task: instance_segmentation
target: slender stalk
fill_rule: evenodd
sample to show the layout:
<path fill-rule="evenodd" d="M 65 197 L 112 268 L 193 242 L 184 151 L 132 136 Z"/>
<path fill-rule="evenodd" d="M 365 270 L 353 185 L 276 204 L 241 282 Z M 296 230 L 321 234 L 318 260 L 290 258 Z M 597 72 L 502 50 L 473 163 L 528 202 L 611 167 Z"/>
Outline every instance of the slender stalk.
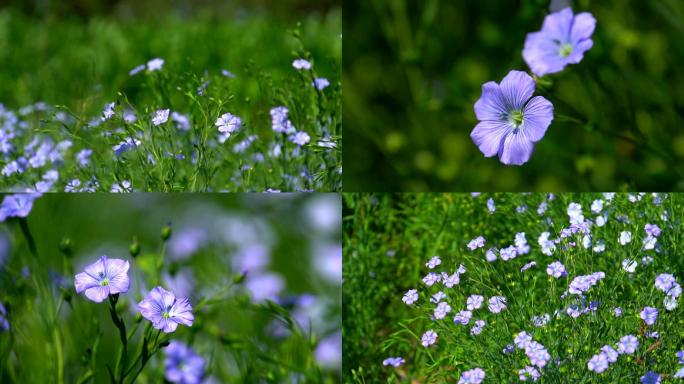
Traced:
<path fill-rule="evenodd" d="M 26 218 L 22 216 L 19 220 L 22 232 L 28 243 L 30 251 L 33 256 L 37 258 L 38 254 L 36 244 L 34 239 L 32 235 Z"/>
<path fill-rule="evenodd" d="M 127 355 L 127 335 L 125 325 L 123 321 L 116 312 L 116 304 L 118 300 L 118 295 L 109 295 L 110 313 L 112 320 L 119 331 L 120 341 L 121 339 L 122 345 L 121 352 L 116 364 L 115 368 L 115 372 L 117 372 L 119 377 L 118 382 L 122 383 L 125 376 L 125 370 Z"/>

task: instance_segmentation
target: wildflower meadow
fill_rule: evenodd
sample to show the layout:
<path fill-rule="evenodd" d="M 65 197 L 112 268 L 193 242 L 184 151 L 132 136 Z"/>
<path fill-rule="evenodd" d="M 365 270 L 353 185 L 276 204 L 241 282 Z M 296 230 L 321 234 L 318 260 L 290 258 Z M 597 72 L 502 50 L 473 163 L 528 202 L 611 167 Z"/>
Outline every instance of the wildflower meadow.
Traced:
<path fill-rule="evenodd" d="M 352 0 L 344 2 L 344 37 L 359 43 L 345 47 L 344 64 L 345 87 L 344 114 L 347 129 L 345 191 L 548 191 L 645 190 L 676 191 L 683 189 L 684 137 L 678 128 L 684 121 L 684 80 L 680 64 L 684 59 L 684 50 L 679 42 L 684 30 L 684 3 L 677 0 L 642 1 L 633 0 L 425 1 Z"/>
<path fill-rule="evenodd" d="M 2 196 L 0 234 L 0 382 L 5 383 L 334 383 L 341 382 L 341 247 L 340 196 L 331 194 L 308 195 L 148 194 L 124 195 L 102 194 L 19 194 Z"/>
<path fill-rule="evenodd" d="M 263 192 L 268 191 L 337 191 L 341 189 L 341 14 L 340 5 L 326 1 L 313 8 L 302 8 L 297 0 L 261 5 L 256 2 L 238 1 L 220 6 L 198 0 L 193 8 L 161 1 L 140 2 L 91 0 L 82 2 L 53 2 L 31 1 L 0 7 L 0 33 L 3 37 L 0 76 L 0 191 L 128 192 L 141 191 Z M 60 9 L 70 5 L 82 13 Z"/>
<path fill-rule="evenodd" d="M 684 260 L 682 252 L 682 215 L 684 196 L 674 193 L 562 193 L 552 194 L 475 193 L 469 194 L 348 194 L 344 196 L 343 329 L 345 383 L 392 382 L 450 382 L 463 384 L 528 382 L 553 383 L 676 383 L 684 380 L 684 311 L 681 297 L 684 280 Z"/>

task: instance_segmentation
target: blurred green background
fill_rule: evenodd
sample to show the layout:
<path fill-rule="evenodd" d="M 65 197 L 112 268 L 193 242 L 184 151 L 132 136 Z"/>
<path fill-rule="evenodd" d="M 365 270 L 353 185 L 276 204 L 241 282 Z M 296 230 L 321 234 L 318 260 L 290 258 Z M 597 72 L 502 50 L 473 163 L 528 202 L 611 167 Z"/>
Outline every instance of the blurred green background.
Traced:
<path fill-rule="evenodd" d="M 580 64 L 568 66 L 562 73 L 548 76 L 553 84 L 545 96 L 554 103 L 556 112 L 579 119 L 582 123 L 554 121 L 529 162 L 521 167 L 507 167 L 496 158 L 484 158 L 468 136 L 477 122 L 473 110 L 474 103 L 480 97 L 482 84 L 491 80 L 498 82 L 512 69 L 529 71 L 521 56 L 527 32 L 539 31 L 550 4 L 548 0 L 443 1 L 437 0 L 349 0 L 344 3 L 343 109 L 345 125 L 344 185 L 347 191 L 496 190 L 676 190 L 684 189 L 684 73 L 681 66 L 684 61 L 684 2 L 677 0 L 575 0 L 572 10 L 591 12 L 597 20 L 593 46 Z"/>
<path fill-rule="evenodd" d="M 118 91 L 122 91 L 134 102 L 140 102 L 144 91 L 139 88 L 140 79 L 129 75 L 131 69 L 156 57 L 165 58 L 164 68 L 175 73 L 201 76 L 206 71 L 215 75 L 225 69 L 233 73 L 253 90 L 258 90 L 258 84 L 254 78 L 264 72 L 277 82 L 293 71 L 291 63 L 302 47 L 311 53 L 316 60 L 317 73 L 334 81 L 339 78 L 342 49 L 340 0 L 319 0 L 314 2 L 301 0 L 180 1 L 88 0 L 0 1 L 0 102 L 13 109 L 43 100 L 52 105 L 65 105 L 77 112 L 99 113 L 105 102 L 115 99 Z M 292 37 L 295 29 L 300 31 L 301 43 Z"/>
<path fill-rule="evenodd" d="M 207 363 L 206 383 L 288 381 L 293 375 L 307 381 L 330 383 L 339 381 L 341 347 L 335 349 L 335 335 L 339 333 L 341 318 L 341 204 L 339 194 L 180 194 L 146 193 L 141 194 L 46 194 L 36 200 L 27 221 L 37 246 L 38 257 L 32 257 L 17 220 L 13 217 L 0 225 L 0 300 L 9 310 L 11 332 L 0 332 L 0 382 L 37 383 L 57 382 L 58 356 L 55 339 L 61 340 L 64 383 L 75 383 L 89 368 L 96 372 L 90 383 L 108 383 L 106 364 L 113 365 L 119 351 L 120 343 L 116 329 L 110 320 L 106 302 L 98 304 L 75 292 L 72 277 L 101 256 L 130 260 L 131 289 L 118 300 L 128 330 L 133 329 L 135 306 L 153 285 L 147 268 L 159 252 L 165 252 L 160 285 L 180 296 L 187 296 L 194 308 L 195 322 L 192 327 L 179 327 L 170 339 L 189 343 Z M 288 337 L 276 320 L 277 316 L 257 297 L 265 297 L 278 302 L 302 328 L 302 334 Z M 163 358 L 154 358 L 136 382 L 160 383 L 163 377 Z M 72 258 L 67 258 L 60 249 L 64 239 L 71 239 Z M 168 224 L 173 234 L 162 248 L 161 231 Z M 140 246 L 140 255 L 133 259 L 128 251 L 135 238 Z M 128 347 L 131 357 L 140 340 L 142 326 Z M 243 284 L 231 286 L 234 277 L 246 270 Z M 92 355 L 93 343 L 100 331 L 102 335 L 97 353 Z M 282 285 L 278 290 L 269 282 L 280 278 Z M 299 307 L 297 297 L 307 304 Z M 53 335 L 53 321 L 59 333 Z M 323 351 L 318 346 L 334 348 Z"/>

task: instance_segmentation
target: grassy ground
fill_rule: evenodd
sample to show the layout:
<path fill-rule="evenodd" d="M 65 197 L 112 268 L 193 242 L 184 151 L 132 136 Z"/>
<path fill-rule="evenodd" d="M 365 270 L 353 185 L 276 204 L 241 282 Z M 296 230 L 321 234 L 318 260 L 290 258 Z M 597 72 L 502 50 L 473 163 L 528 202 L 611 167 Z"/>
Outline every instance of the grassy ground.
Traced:
<path fill-rule="evenodd" d="M 345 189 L 349 191 L 524 191 L 679 190 L 683 188 L 684 137 L 678 128 L 684 121 L 684 76 L 680 64 L 684 59 L 684 50 L 680 42 L 684 34 L 684 8 L 680 1 L 594 0 L 465 1 L 351 0 L 344 3 L 344 37 L 355 44 L 345 45 L 344 66 L 344 118 L 347 129 L 345 139 Z M 572 4 L 575 13 L 591 12 L 597 20 L 592 47 L 579 64 L 567 66 L 562 73 L 544 76 L 536 92 L 554 103 L 556 117 L 528 162 L 522 166 L 505 166 L 496 158 L 484 158 L 469 136 L 477 121 L 473 108 L 486 81 L 500 81 L 511 70 L 530 71 L 522 56 L 526 35 L 539 30 L 551 4 Z"/>
<path fill-rule="evenodd" d="M 475 197 L 465 194 L 347 194 L 344 199 L 343 329 L 344 345 L 344 373 L 346 382 L 456 382 L 463 371 L 477 367 L 484 369 L 488 382 L 518 382 L 518 370 L 530 364 L 522 351 L 507 355 L 502 352 L 518 332 L 525 331 L 547 348 L 552 359 L 542 372 L 542 383 L 637 382 L 649 369 L 670 379 L 678 368 L 675 352 L 683 349 L 682 299 L 671 313 L 663 307 L 665 294 L 654 287 L 656 274 L 673 273 L 680 284 L 684 282 L 684 260 L 679 256 L 682 248 L 682 194 L 658 195 L 662 202 L 656 206 L 650 193 L 631 203 L 627 194 L 619 194 L 610 202 L 600 194 L 556 194 L 554 201 L 542 194 L 486 194 Z M 590 227 L 592 245 L 603 241 L 606 250 L 600 253 L 583 247 L 583 235 L 575 234 L 561 240 L 552 256 L 543 255 L 537 238 L 546 230 L 554 240 L 569 226 L 567 207 L 572 201 L 581 204 L 584 217 L 594 223 L 599 215 L 589 212 L 593 200 L 605 200 L 601 215 L 607 215 L 606 225 Z M 585 294 L 586 302 L 598 301 L 598 310 L 573 318 L 564 313 L 573 304 L 584 307 L 574 294 L 562 300 L 561 295 L 575 277 L 600 271 L 605 272 L 605 278 Z M 604 374 L 589 372 L 587 362 L 605 345 L 614 345 L 622 336 L 636 335 L 640 345 L 635 355 L 622 355 Z M 429 288 L 421 280 L 429 271 L 426 264 L 433 255 L 441 255 L 442 264 L 434 270 L 452 274 L 462 264 L 467 270 L 454 288 L 445 288 L 440 282 Z M 486 262 L 485 253 L 490 247 L 501 248 L 511 245 L 518 232 L 525 232 L 530 252 L 507 261 Z M 485 296 L 484 308 L 475 310 L 468 325 L 453 324 L 454 315 L 465 308 L 466 299 L 471 293 Z M 445 293 L 452 310 L 443 321 L 431 319 L 436 305 L 428 302 L 429 296 L 441 290 Z M 657 224 L 662 230 L 655 250 L 642 250 L 646 223 Z M 507 309 L 498 314 L 489 313 L 486 299 L 496 295 L 507 297 Z M 659 316 L 655 324 L 647 328 L 638 315 L 645 306 L 657 307 Z M 556 279 L 547 275 L 546 268 L 552 261 L 561 261 L 567 269 L 567 277 Z M 427 349 L 420 344 L 421 335 L 430 328 L 438 334 L 437 342 Z M 411 307 L 401 300 L 409 289 L 418 289 L 419 299 Z M 404 357 L 405 363 L 398 368 L 381 365 L 387 357 Z M 474 251 L 467 249 L 467 243 L 479 236 L 486 238 L 485 246 Z M 543 327 L 532 326 L 532 316 L 551 315 L 549 322 Z M 479 336 L 468 333 L 477 318 L 487 323 Z M 624 259 L 636 260 L 638 265 L 633 273 L 626 272 L 621 266 Z M 617 242 L 622 231 L 631 231 L 632 241 L 623 246 Z M 492 198 L 497 211 L 490 213 L 486 202 Z M 537 264 L 522 273 L 521 267 L 532 260 Z M 536 211 L 544 201 L 548 206 L 542 216 Z M 622 317 L 614 317 L 615 307 L 622 307 Z M 658 338 L 647 337 L 647 331 L 659 332 Z M 653 257 L 652 263 L 643 263 L 646 256 Z"/>
<path fill-rule="evenodd" d="M 0 11 L 0 55 L 3 65 L 0 75 L 2 142 L 1 168 L 6 169 L 0 182 L 2 190 L 35 188 L 48 169 L 56 169 L 60 176 L 51 189 L 62 190 L 72 183 L 81 188 L 108 191 L 126 181 L 135 190 L 160 191 L 188 191 L 339 190 L 341 186 L 341 110 L 340 106 L 341 12 L 334 7 L 326 13 L 298 14 L 295 20 L 250 13 L 219 16 L 206 12 L 184 18 L 170 10 L 144 20 L 95 15 L 85 20 L 73 17 L 38 19 L 7 9 Z M 289 109 L 288 118 L 296 131 L 306 133 L 310 139 L 293 143 L 295 132 L 275 133 L 270 111 L 280 105 Z M 239 117 L 242 123 L 224 143 L 215 122 L 227 112 Z M 130 70 L 157 57 L 165 60 L 161 70 L 130 75 Z M 166 109 L 183 116 L 187 125 L 170 116 L 168 122 L 157 126 L 151 123 L 156 111 Z M 113 147 L 130 138 L 141 142 L 125 154 L 115 154 Z M 44 142 L 46 151 L 54 148 L 45 164 L 30 164 Z M 313 63 L 311 70 L 296 70 L 291 63 L 300 57 Z M 313 78 L 326 78 L 330 85 L 323 90 L 312 86 Z M 115 102 L 114 117 L 101 121 L 107 104 Z M 83 150 L 92 150 L 91 161 L 85 164 L 76 157 Z"/>
<path fill-rule="evenodd" d="M 340 329 L 340 197 L 332 195 L 265 196 L 163 194 L 105 195 L 46 194 L 36 200 L 26 222 L 36 248 L 32 253 L 18 218 L 10 218 L 0 225 L 0 301 L 5 309 L 0 317 L 9 321 L 7 330 L 0 320 L 0 383 L 110 383 L 109 368 L 118 380 L 121 372 L 129 372 L 121 382 L 130 383 L 139 369 L 138 383 L 158 383 L 164 381 L 168 353 L 163 347 L 142 367 L 140 361 L 144 334 L 151 352 L 156 330 L 151 330 L 149 321 L 140 317 L 136 305 L 156 284 L 190 300 L 195 318 L 191 327 L 181 326 L 173 333 L 159 335 L 158 341 L 183 342 L 205 361 L 200 376 L 205 383 L 251 382 L 339 382 L 341 362 Z M 120 335 L 109 314 L 107 301 L 97 304 L 74 290 L 74 276 L 102 255 L 129 261 L 130 290 L 119 297 L 116 311 L 126 324 L 128 352 L 122 359 Z M 170 238 L 162 241 L 162 230 L 170 225 Z M 137 243 L 140 252 L 134 257 L 129 248 Z"/>

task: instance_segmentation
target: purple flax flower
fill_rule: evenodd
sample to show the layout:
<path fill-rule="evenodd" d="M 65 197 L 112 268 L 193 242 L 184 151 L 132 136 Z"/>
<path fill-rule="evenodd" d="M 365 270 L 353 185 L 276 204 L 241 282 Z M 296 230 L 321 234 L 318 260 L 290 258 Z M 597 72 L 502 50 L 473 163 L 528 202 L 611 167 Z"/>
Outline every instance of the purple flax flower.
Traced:
<path fill-rule="evenodd" d="M 646 233 L 650 236 L 657 237 L 661 234 L 661 230 L 659 226 L 655 224 L 649 224 L 647 223 L 644 228 Z"/>
<path fill-rule="evenodd" d="M 200 384 L 204 376 L 205 364 L 205 360 L 194 352 L 191 348 L 180 342 L 173 340 L 165 349 L 166 358 L 164 364 L 165 374 L 165 378 L 172 383 L 195 384 Z"/>
<path fill-rule="evenodd" d="M 434 311 L 434 315 L 435 319 L 443 319 L 451 310 L 451 308 L 449 304 L 445 302 L 440 302 Z"/>
<path fill-rule="evenodd" d="M 492 214 L 496 211 L 495 203 L 493 199 L 492 198 L 488 198 L 486 205 L 487 204 L 488 211 Z"/>
<path fill-rule="evenodd" d="M 5 196 L 0 207 L 0 223 L 11 217 L 16 217 L 25 218 L 30 214 L 34 200 L 41 196 L 41 194 L 35 193 L 31 193 L 27 194 L 18 194 Z"/>
<path fill-rule="evenodd" d="M 600 354 L 595 355 L 588 361 L 587 365 L 589 370 L 598 373 L 602 373 L 607 369 L 609 365 L 607 356 L 603 353 L 598 353 Z"/>
<path fill-rule="evenodd" d="M 472 335 L 479 335 L 482 331 L 482 330 L 485 325 L 486 324 L 484 320 L 477 320 L 476 322 L 475 320 L 475 325 L 472 327 L 470 331 Z"/>
<path fill-rule="evenodd" d="M 421 342 L 424 347 L 427 347 L 435 343 L 437 339 L 438 335 L 433 330 L 429 330 L 423 334 L 421 338 Z"/>
<path fill-rule="evenodd" d="M 324 89 L 330 85 L 330 81 L 325 78 L 316 78 L 312 83 L 313 86 L 320 91 L 324 90 Z"/>
<path fill-rule="evenodd" d="M 652 325 L 656 322 L 658 315 L 658 311 L 656 308 L 647 306 L 641 311 L 640 315 L 641 319 L 643 319 L 647 325 Z"/>
<path fill-rule="evenodd" d="M 527 35 L 522 55 L 532 72 L 539 76 L 562 71 L 566 65 L 579 63 L 583 59 L 584 53 L 594 45 L 591 37 L 595 29 L 596 21 L 592 15 L 586 12 L 575 15 L 569 7 L 546 16 L 541 30 Z"/>
<path fill-rule="evenodd" d="M 162 109 L 157 111 L 156 112 L 156 113 L 153 119 L 152 118 L 153 125 L 158 126 L 167 122 L 169 117 L 170 110 L 168 109 Z"/>
<path fill-rule="evenodd" d="M 480 368 L 476 368 L 463 372 L 457 384 L 480 384 L 485 378 L 485 371 Z"/>
<path fill-rule="evenodd" d="M 528 334 L 526 332 L 522 331 L 517 334 L 514 338 L 514 343 L 517 348 L 522 349 L 526 349 L 529 344 L 532 340 L 532 337 Z"/>
<path fill-rule="evenodd" d="M 530 379 L 533 381 L 537 381 L 537 380 L 541 375 L 540 373 L 537 369 L 532 366 L 526 366 L 525 368 L 518 371 L 520 381 L 528 381 L 526 380 Z"/>
<path fill-rule="evenodd" d="M 535 82 L 527 73 L 520 71 L 512 71 L 498 84 L 492 81 L 485 83 L 482 87 L 482 97 L 475 103 L 474 110 L 479 122 L 471 133 L 471 138 L 485 156 L 490 157 L 497 155 L 502 163 L 508 165 L 522 165 L 528 161 L 533 151 L 534 144 L 542 139 L 553 118 L 553 105 L 547 100 L 540 96 L 532 97 L 535 89 Z"/>
<path fill-rule="evenodd" d="M 605 354 L 606 357 L 609 363 L 615 363 L 617 360 L 619 354 L 618 353 L 614 348 L 608 345 L 606 345 L 601 348 L 601 353 Z"/>
<path fill-rule="evenodd" d="M 473 250 L 480 248 L 484 246 L 486 242 L 485 238 L 481 236 L 479 236 L 476 238 L 471 240 L 467 245 L 468 249 Z"/>
<path fill-rule="evenodd" d="M 138 303 L 138 307 L 143 317 L 151 321 L 154 328 L 159 329 L 166 333 L 174 332 L 179 324 L 191 326 L 194 320 L 194 316 L 192 313 L 192 308 L 187 298 L 178 298 L 172 293 L 158 286 L 149 292 L 145 299 Z"/>
<path fill-rule="evenodd" d="M 536 263 L 537 262 L 533 261 L 526 264 L 522 267 L 521 268 L 520 272 L 523 272 L 536 265 Z"/>
<path fill-rule="evenodd" d="M 130 280 L 128 275 L 129 265 L 128 261 L 121 259 L 108 259 L 107 256 L 101 256 L 98 261 L 85 267 L 84 272 L 76 274 L 74 282 L 77 293 L 85 292 L 85 296 L 92 301 L 99 303 L 105 300 L 111 294 L 124 293 L 128 291 L 130 284 Z"/>
<path fill-rule="evenodd" d="M 160 58 L 156 58 L 149 61 L 148 61 L 147 65 L 147 69 L 152 72 L 152 71 L 156 71 L 161 69 L 162 68 L 164 64 L 164 60 Z"/>
<path fill-rule="evenodd" d="M 618 349 L 618 353 L 623 354 L 631 354 L 635 352 L 639 345 L 638 339 L 632 335 L 628 335 L 621 338 L 620 339 L 617 345 Z"/>
<path fill-rule="evenodd" d="M 661 375 L 657 374 L 652 371 L 648 371 L 645 375 L 640 378 L 640 382 L 643 384 L 657 384 L 661 383 Z"/>
<path fill-rule="evenodd" d="M 413 289 L 408 291 L 404 294 L 404 295 L 402 299 L 403 302 L 408 305 L 411 305 L 417 301 L 419 296 L 417 290 Z"/>
<path fill-rule="evenodd" d="M 562 276 L 566 276 L 567 274 L 566 270 L 563 264 L 559 261 L 556 261 L 548 265 L 546 270 L 549 275 L 554 277 L 555 278 L 559 278 Z"/>
<path fill-rule="evenodd" d="M 218 128 L 219 132 L 226 134 L 229 136 L 240 128 L 242 124 L 242 120 L 238 117 L 229 113 L 225 113 L 216 120 L 215 124 Z"/>
<path fill-rule="evenodd" d="M 428 286 L 432 286 L 433 285 L 441 280 L 441 276 L 439 274 L 432 272 L 430 272 L 424 277 L 422 281 Z"/>
<path fill-rule="evenodd" d="M 310 62 L 304 59 L 298 59 L 293 61 L 292 65 L 295 69 L 300 70 L 309 70 L 313 67 L 312 66 Z"/>
<path fill-rule="evenodd" d="M 438 293 L 433 294 L 430 300 L 431 303 L 438 303 L 440 302 L 447 297 L 442 291 L 436 292 Z"/>
<path fill-rule="evenodd" d="M 517 250 L 515 246 L 511 245 L 511 246 L 504 248 L 500 249 L 499 256 L 500 256 L 502 260 L 507 261 L 516 257 L 517 257 Z"/>
<path fill-rule="evenodd" d="M 463 310 L 465 311 L 461 311 L 455 315 L 454 319 L 454 323 L 458 324 L 467 325 L 472 317 L 472 313 L 471 311 Z"/>
<path fill-rule="evenodd" d="M 299 146 L 307 145 L 310 141 L 310 137 L 307 133 L 302 131 L 298 131 L 289 137 L 289 140 Z"/>
<path fill-rule="evenodd" d="M 656 277 L 655 282 L 655 287 L 664 292 L 667 292 L 675 283 L 675 277 L 671 274 L 663 273 L 665 274 L 660 274 Z"/>
<path fill-rule="evenodd" d="M 390 365 L 396 368 L 404 364 L 405 360 L 401 357 L 390 357 L 383 360 L 383 366 L 386 366 Z"/>
<path fill-rule="evenodd" d="M 482 304 L 484 299 L 483 296 L 479 295 L 470 295 L 467 299 L 467 309 L 471 311 L 480 308 Z"/>
<path fill-rule="evenodd" d="M 434 256 L 425 264 L 429 269 L 433 269 L 442 263 L 442 262 L 439 256 Z"/>
<path fill-rule="evenodd" d="M 683 350 L 676 352 L 676 355 L 678 359 L 678 363 L 680 364 L 684 364 L 684 350 Z"/>
<path fill-rule="evenodd" d="M 488 309 L 493 313 L 499 313 L 504 310 L 506 309 L 506 298 L 501 296 L 494 296 L 489 298 L 488 305 Z"/>

